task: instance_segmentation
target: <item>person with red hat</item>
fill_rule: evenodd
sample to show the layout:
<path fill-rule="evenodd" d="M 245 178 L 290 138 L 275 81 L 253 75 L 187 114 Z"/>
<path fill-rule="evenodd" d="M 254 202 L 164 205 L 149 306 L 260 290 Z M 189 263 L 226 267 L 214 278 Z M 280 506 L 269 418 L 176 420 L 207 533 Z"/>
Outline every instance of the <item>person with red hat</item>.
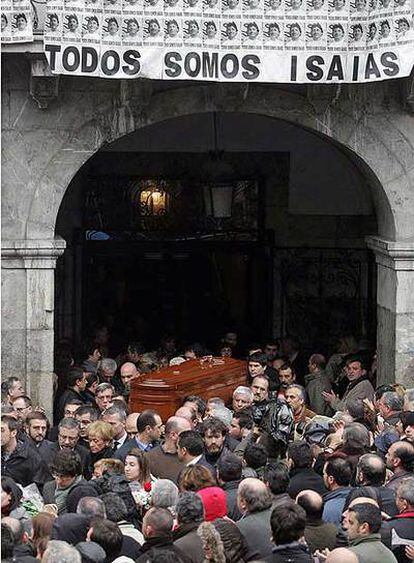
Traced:
<path fill-rule="evenodd" d="M 227 501 L 225 492 L 219 487 L 213 486 L 211 487 L 207 487 L 199 490 L 197 494 L 201 497 L 203 503 L 205 515 L 205 521 L 210 522 L 218 518 L 227 517 Z"/>

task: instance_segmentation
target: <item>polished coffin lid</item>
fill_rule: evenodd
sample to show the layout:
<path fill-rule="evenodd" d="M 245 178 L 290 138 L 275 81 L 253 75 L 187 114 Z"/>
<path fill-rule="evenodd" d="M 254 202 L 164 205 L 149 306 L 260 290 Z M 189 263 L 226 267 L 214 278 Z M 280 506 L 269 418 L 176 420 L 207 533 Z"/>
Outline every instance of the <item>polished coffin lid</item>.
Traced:
<path fill-rule="evenodd" d="M 184 398 L 189 395 L 199 395 L 206 399 L 213 397 L 221 397 L 227 404 L 231 399 L 233 391 L 238 385 L 245 385 L 247 378 L 247 362 L 230 358 L 213 358 L 209 361 L 197 359 L 187 361 L 179 365 L 165 368 L 142 375 L 131 383 L 130 401 L 130 412 L 140 412 L 149 408 L 156 410 L 161 416 L 164 421 L 176 411 L 181 405 Z"/>

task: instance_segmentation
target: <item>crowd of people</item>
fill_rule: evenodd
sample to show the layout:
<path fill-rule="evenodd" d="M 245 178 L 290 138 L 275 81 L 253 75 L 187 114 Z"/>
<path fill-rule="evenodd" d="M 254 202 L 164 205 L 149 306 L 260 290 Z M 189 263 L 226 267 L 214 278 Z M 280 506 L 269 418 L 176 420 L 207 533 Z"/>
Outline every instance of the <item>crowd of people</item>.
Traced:
<path fill-rule="evenodd" d="M 68 342 L 61 343 L 56 355 L 53 421 L 25 392 L 23 381 L 13 376 L 2 381 L 1 452 L 1 553 L 3 562 L 86 563 L 170 562 L 181 563 L 305 562 L 350 563 L 407 563 L 414 560 L 414 391 L 399 384 L 376 385 L 376 358 L 357 346 L 352 338 L 342 338 L 335 353 L 326 358 L 322 353 L 306 354 L 293 338 L 273 339 L 253 345 L 241 353 L 236 333 L 226 333 L 215 353 L 246 359 L 246 383 L 234 388 L 230 405 L 218 397 L 186 396 L 173 416 L 163 421 L 154 404 L 139 413 L 128 409 L 130 386 L 142 373 L 204 356 L 208 351 L 199 342 L 179 349 L 174 338 L 165 337 L 155 351 L 146 352 L 140 343 L 129 344 L 123 354 L 110 353 L 108 330 L 99 329 L 87 347 L 84 358 L 76 365 Z"/>

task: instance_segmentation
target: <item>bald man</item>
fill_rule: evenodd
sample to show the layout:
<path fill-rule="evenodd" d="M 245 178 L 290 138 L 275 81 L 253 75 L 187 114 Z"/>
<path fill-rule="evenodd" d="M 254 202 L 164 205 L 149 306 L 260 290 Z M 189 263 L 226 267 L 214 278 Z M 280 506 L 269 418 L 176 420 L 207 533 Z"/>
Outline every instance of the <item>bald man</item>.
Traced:
<path fill-rule="evenodd" d="M 304 490 L 299 493 L 296 498 L 296 503 L 304 509 L 306 514 L 305 538 L 311 553 L 313 553 L 317 550 L 321 550 L 325 548 L 332 549 L 336 546 L 337 538 L 337 527 L 332 523 L 326 523 L 322 520 L 323 506 L 323 500 L 320 494 L 312 490 Z"/>
<path fill-rule="evenodd" d="M 187 419 L 176 416 L 171 416 L 167 421 L 165 425 L 165 442 L 146 453 L 146 456 L 149 463 L 149 467 L 151 474 L 158 478 L 169 479 L 177 484 L 179 474 L 186 465 L 179 461 L 177 451 L 177 442 L 179 434 L 184 431 L 192 429 L 191 424 Z"/>
<path fill-rule="evenodd" d="M 140 414 L 141 413 L 135 412 L 130 414 L 129 414 L 126 419 L 125 426 L 126 431 L 128 435 L 128 439 L 130 440 L 136 436 L 137 432 L 137 420 Z"/>
<path fill-rule="evenodd" d="M 272 510 L 272 497 L 268 488 L 263 482 L 255 478 L 246 478 L 240 482 L 238 489 L 237 504 L 240 511 L 244 516 L 236 524 L 244 536 L 248 545 L 248 552 L 246 560 L 259 559 L 265 558 L 271 555 L 273 546 L 271 539 L 272 533 L 270 523 L 270 518 Z"/>
<path fill-rule="evenodd" d="M 121 366 L 120 371 L 120 377 L 125 390 L 125 392 L 129 394 L 131 381 L 139 376 L 140 374 L 135 365 L 131 362 L 126 362 Z"/>
<path fill-rule="evenodd" d="M 326 563 L 360 563 L 357 555 L 348 549 L 344 548 L 337 548 L 329 553 L 326 559 Z"/>
<path fill-rule="evenodd" d="M 197 416 L 195 410 L 187 406 L 182 406 L 175 412 L 175 416 L 177 417 L 184 418 L 190 422 L 192 431 L 195 428 L 197 420 Z"/>

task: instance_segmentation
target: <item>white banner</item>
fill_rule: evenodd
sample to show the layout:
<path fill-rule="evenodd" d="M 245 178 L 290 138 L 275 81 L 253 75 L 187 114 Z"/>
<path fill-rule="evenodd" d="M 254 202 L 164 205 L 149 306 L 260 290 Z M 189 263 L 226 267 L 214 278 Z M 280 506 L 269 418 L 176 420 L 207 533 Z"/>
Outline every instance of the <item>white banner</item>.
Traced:
<path fill-rule="evenodd" d="M 23 43 L 33 41 L 33 9 L 30 4 L 29 0 L 2 0 L 1 5 L 1 43 Z"/>
<path fill-rule="evenodd" d="M 249 82 L 312 83 L 365 82 L 409 76 L 414 63 L 414 34 L 413 11 L 409 0 L 49 0 L 46 17 L 44 47 L 52 72 L 110 78 L 138 78 Z"/>

